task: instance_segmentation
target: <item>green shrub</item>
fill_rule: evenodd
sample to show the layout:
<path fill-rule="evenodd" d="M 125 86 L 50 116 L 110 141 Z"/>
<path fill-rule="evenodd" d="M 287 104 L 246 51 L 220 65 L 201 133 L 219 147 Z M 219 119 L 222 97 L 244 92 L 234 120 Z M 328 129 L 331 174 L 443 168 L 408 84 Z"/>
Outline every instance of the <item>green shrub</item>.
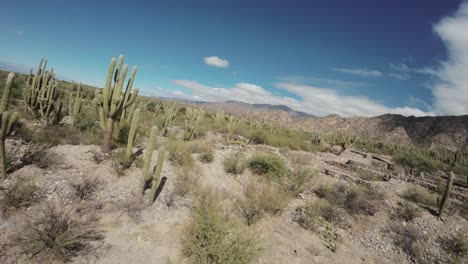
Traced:
<path fill-rule="evenodd" d="M 293 171 L 288 174 L 286 180 L 286 188 L 295 196 L 303 192 L 308 188 L 310 181 L 316 174 L 316 172 L 308 168 L 300 166 L 301 167 L 298 167 Z"/>
<path fill-rule="evenodd" d="M 442 166 L 439 162 L 431 159 L 425 156 L 419 152 L 406 152 L 402 151 L 404 152 L 399 152 L 394 155 L 393 161 L 402 166 L 405 170 L 406 174 L 412 175 L 417 173 L 424 172 L 434 172 Z"/>
<path fill-rule="evenodd" d="M 237 174 L 235 175 L 242 174 L 245 168 L 245 163 L 243 158 L 242 157 L 242 153 L 238 152 L 230 155 L 231 156 L 226 157 L 223 163 L 224 167 L 226 173 Z"/>
<path fill-rule="evenodd" d="M 273 184 L 265 182 L 266 183 L 259 182 L 252 180 L 244 187 L 244 195 L 245 197 L 237 202 L 241 215 L 245 218 L 248 225 L 251 225 L 261 219 L 264 214 L 275 215 L 282 211 L 289 201 L 290 197 L 288 194 L 282 191 Z"/>
<path fill-rule="evenodd" d="M 189 194 L 196 193 L 199 189 L 199 179 L 201 172 L 199 167 L 190 165 L 191 166 L 183 165 L 185 166 L 178 167 L 176 171 L 176 175 L 174 181 L 174 194 L 183 197 Z"/>
<path fill-rule="evenodd" d="M 436 202 L 437 200 L 437 194 L 433 193 L 426 189 L 422 187 L 418 186 L 414 186 L 414 187 L 407 188 L 401 195 L 401 197 L 409 201 L 413 202 L 417 204 L 433 207 L 437 206 Z"/>
<path fill-rule="evenodd" d="M 277 156 L 269 154 L 263 153 L 258 153 L 253 156 L 248 162 L 248 166 L 251 171 L 255 174 L 268 176 L 279 183 L 282 183 L 283 179 L 288 172 L 288 169 L 283 160 Z"/>
<path fill-rule="evenodd" d="M 182 243 L 183 246 L 182 251 L 184 255 L 188 259 L 189 263 L 204 264 L 218 263 L 233 264 L 245 264 L 254 262 L 259 253 L 259 249 L 258 242 L 255 238 L 255 234 L 252 230 L 248 230 L 229 218 L 228 215 L 224 214 L 221 205 L 221 201 L 218 195 L 212 191 L 202 191 L 199 196 L 196 204 L 192 211 L 192 219 L 190 223 L 186 228 Z"/>
<path fill-rule="evenodd" d="M 380 175 L 376 173 L 370 172 L 372 171 L 362 169 L 358 169 L 357 172 L 357 173 L 359 177 L 360 178 L 367 181 L 383 181 L 383 176 Z"/>
<path fill-rule="evenodd" d="M 258 129 L 250 134 L 249 138 L 251 141 L 252 142 L 256 144 L 265 144 L 267 141 L 268 140 L 267 135 L 265 131 L 261 129 Z"/>

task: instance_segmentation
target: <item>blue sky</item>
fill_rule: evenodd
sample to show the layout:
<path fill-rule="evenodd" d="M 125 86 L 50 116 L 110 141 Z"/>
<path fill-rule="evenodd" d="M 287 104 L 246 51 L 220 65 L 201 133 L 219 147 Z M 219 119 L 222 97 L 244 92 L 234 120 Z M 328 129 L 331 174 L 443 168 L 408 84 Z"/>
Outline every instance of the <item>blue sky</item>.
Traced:
<path fill-rule="evenodd" d="M 144 94 L 207 101 L 237 100 L 252 103 L 284 104 L 294 109 L 317 115 L 338 114 L 345 116 L 373 116 L 388 112 L 409 115 L 432 115 L 467 114 L 468 92 L 468 36 L 468 3 L 461 1 L 377 1 L 373 0 L 339 1 L 242 1 L 153 1 L 74 1 L 56 0 L 32 1 L 17 0 L 2 3 L 0 23 L 0 67 L 22 69 L 36 66 L 41 57 L 46 57 L 60 77 L 99 86 L 104 85 L 109 59 L 125 53 L 126 62 L 139 68 L 135 83 Z"/>

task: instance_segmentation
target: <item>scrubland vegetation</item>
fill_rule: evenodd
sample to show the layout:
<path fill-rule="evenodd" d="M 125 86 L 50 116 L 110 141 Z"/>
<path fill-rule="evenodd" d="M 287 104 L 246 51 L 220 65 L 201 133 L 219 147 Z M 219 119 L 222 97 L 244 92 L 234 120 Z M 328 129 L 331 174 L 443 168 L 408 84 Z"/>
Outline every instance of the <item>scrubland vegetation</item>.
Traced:
<path fill-rule="evenodd" d="M 180 223 L 183 230 L 177 238 L 181 250 L 175 259 L 184 263 L 255 263 L 265 254 L 262 225 L 268 225 L 272 219 L 288 219 L 287 225 L 298 225 L 306 232 L 318 237 L 330 254 L 339 254 L 341 244 L 350 243 L 349 233 L 375 218 L 388 225 L 380 226 L 379 232 L 387 234 L 392 243 L 413 261 L 424 264 L 433 260 L 423 249 L 428 237 L 420 228 L 419 221 L 438 226 L 455 221 L 462 227 L 447 232 L 434 242 L 445 256 L 442 260 L 455 263 L 467 258 L 466 220 L 458 216 L 466 215 L 466 206 L 452 198 L 453 186 L 467 188 L 466 178 L 450 174 L 440 185 L 438 193 L 410 183 L 398 194 L 386 191 L 381 172 L 361 169 L 353 172 L 365 185 L 339 179 L 329 180 L 318 168 L 325 166 L 323 161 L 339 159 L 349 154 L 350 148 L 377 156 L 388 155 L 393 157 L 388 174 L 423 177 L 431 173 L 452 171 L 466 176 L 468 162 L 462 149 L 456 152 L 388 143 L 353 135 L 319 134 L 268 125 L 226 114 L 222 111 L 210 112 L 196 107 L 139 96 L 133 85 L 137 70 L 133 68 L 127 80 L 128 67 L 121 56 L 111 61 L 104 89 L 56 80 L 53 72 L 47 69 L 45 61 L 41 62 L 35 73 L 28 76 L 0 75 L 2 98 L 1 106 L 0 167 L 4 184 L 0 185 L 0 207 L 5 224 L 13 217 L 22 218 L 0 245 L 0 262 L 19 258 L 38 263 L 50 260 L 68 262 L 97 251 L 107 236 L 101 219 L 114 210 L 126 211 L 129 216 L 148 211 L 147 220 L 164 213 L 159 205 L 164 204 L 169 211 L 182 207 L 187 208 L 188 220 Z M 19 174 L 29 165 L 37 166 L 45 176 L 47 171 L 73 172 L 80 164 L 61 165 L 62 159 L 48 150 L 63 145 L 92 145 L 93 149 L 88 151 L 95 170 L 102 168 L 113 170 L 112 179 L 97 175 L 64 176 L 67 183 L 63 189 L 70 190 L 68 197 L 56 197 L 62 190 L 49 190 L 34 177 Z M 117 201 L 118 194 L 106 195 L 106 185 L 127 180 L 126 192 L 133 198 L 125 202 Z M 213 184 L 206 180 L 208 171 L 215 175 L 217 182 Z M 19 144 L 27 150 L 15 151 Z"/>

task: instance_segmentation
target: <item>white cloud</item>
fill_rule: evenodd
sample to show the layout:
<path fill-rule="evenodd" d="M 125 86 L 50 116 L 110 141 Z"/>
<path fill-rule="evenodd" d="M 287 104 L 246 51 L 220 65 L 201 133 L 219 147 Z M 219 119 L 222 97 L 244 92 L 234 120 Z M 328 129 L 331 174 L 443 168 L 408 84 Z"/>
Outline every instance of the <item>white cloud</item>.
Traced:
<path fill-rule="evenodd" d="M 212 56 L 208 57 L 205 57 L 204 60 L 205 64 L 215 67 L 221 68 L 225 68 L 229 67 L 229 62 L 226 60 L 220 58 L 216 56 Z"/>
<path fill-rule="evenodd" d="M 434 69 L 428 67 L 420 68 L 410 68 L 407 64 L 401 63 L 403 64 L 390 64 L 390 68 L 397 71 L 405 73 L 412 73 L 430 75 L 436 75 L 437 73 L 438 72 Z"/>
<path fill-rule="evenodd" d="M 172 97 L 189 100 L 201 100 L 211 102 L 225 101 L 234 100 L 247 103 L 260 103 L 278 105 L 284 105 L 298 111 L 302 111 L 314 115 L 321 116 L 331 114 L 338 114 L 342 116 L 374 116 L 389 113 L 420 116 L 433 115 L 431 112 L 425 112 L 419 109 L 410 107 L 397 107 L 395 108 L 387 107 L 366 97 L 342 95 L 333 89 L 317 87 L 309 85 L 304 85 L 288 82 L 281 82 L 274 85 L 278 88 L 285 90 L 299 97 L 300 99 L 290 98 L 292 97 L 274 95 L 262 87 L 253 84 L 245 83 L 238 83 L 232 87 L 227 88 L 213 87 L 207 86 L 195 81 L 185 80 L 173 80 L 174 83 L 190 91 L 189 93 L 182 93 L 179 91 L 165 91 L 165 97 Z"/>
<path fill-rule="evenodd" d="M 382 72 L 377 70 L 361 69 L 340 68 L 339 68 L 334 68 L 335 71 L 344 73 L 349 74 L 355 75 L 363 77 L 379 77 L 383 75 L 383 73 Z"/>
<path fill-rule="evenodd" d="M 403 73 L 389 73 L 388 75 L 393 78 L 400 80 L 409 80 L 411 78 L 409 74 Z"/>
<path fill-rule="evenodd" d="M 433 93 L 435 101 L 434 106 L 439 114 L 457 115 L 468 114 L 468 2 L 464 1 L 460 6 L 458 10 L 451 16 L 444 18 L 434 26 L 434 30 L 440 37 L 448 49 L 448 57 L 447 61 L 442 62 L 440 66 L 435 73 L 438 79 L 433 87 Z"/>

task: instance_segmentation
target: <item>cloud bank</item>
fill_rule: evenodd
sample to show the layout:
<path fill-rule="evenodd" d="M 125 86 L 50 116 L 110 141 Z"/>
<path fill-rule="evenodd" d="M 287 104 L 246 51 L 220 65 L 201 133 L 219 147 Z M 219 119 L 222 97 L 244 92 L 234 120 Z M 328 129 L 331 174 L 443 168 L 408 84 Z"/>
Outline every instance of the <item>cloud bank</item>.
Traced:
<path fill-rule="evenodd" d="M 205 64 L 206 64 L 210 66 L 221 68 L 225 68 L 229 67 L 229 62 L 226 60 L 220 58 L 216 56 L 211 56 L 209 57 L 205 57 L 204 60 Z"/>
<path fill-rule="evenodd" d="M 458 10 L 451 16 L 444 18 L 434 26 L 434 30 L 440 37 L 447 48 L 448 52 L 448 60 L 444 61 L 434 72 L 438 79 L 433 87 L 434 102 L 434 106 L 438 114 L 449 115 L 457 115 L 468 114 L 468 2 L 464 1 L 460 6 Z"/>
<path fill-rule="evenodd" d="M 202 84 L 196 81 L 186 80 L 175 80 L 172 82 L 190 91 L 186 93 L 179 90 L 165 90 L 158 87 L 156 92 L 159 96 L 166 97 L 172 97 L 189 100 L 201 100 L 211 102 L 227 101 L 232 100 L 248 103 L 259 103 L 288 106 L 292 109 L 320 116 L 331 114 L 337 114 L 341 116 L 372 116 L 381 115 L 387 113 L 406 115 L 422 116 L 433 115 L 431 112 L 425 112 L 419 109 L 410 107 L 400 107 L 392 108 L 362 96 L 352 96 L 340 94 L 333 89 L 318 87 L 290 82 L 280 82 L 275 84 L 275 87 L 289 92 L 301 99 L 296 99 L 291 97 L 274 95 L 262 87 L 254 84 L 246 83 L 238 83 L 231 87 L 226 88 L 222 87 L 213 87 Z"/>

